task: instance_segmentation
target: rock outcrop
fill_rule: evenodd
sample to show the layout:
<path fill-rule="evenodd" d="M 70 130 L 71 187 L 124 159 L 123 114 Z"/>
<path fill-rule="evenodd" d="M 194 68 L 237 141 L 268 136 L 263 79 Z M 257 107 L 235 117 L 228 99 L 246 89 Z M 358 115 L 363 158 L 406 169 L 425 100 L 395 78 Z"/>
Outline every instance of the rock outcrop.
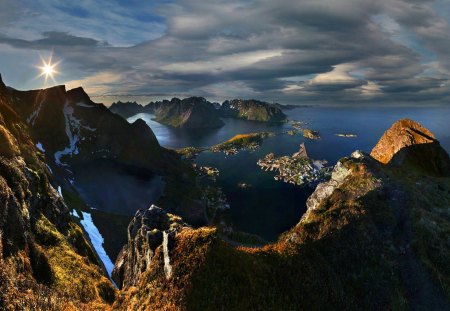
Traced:
<path fill-rule="evenodd" d="M 254 100 L 247 100 L 236 99 L 224 102 L 219 110 L 221 116 L 226 117 L 242 119 L 251 121 L 255 121 L 273 123 L 278 123 L 286 121 L 286 116 L 278 106 L 265 102 Z"/>
<path fill-rule="evenodd" d="M 128 244 L 124 246 L 116 261 L 116 265 L 113 271 L 113 279 L 119 287 L 127 288 L 131 286 L 135 286 L 138 282 L 142 273 L 149 269 L 157 248 L 166 248 L 163 253 L 167 254 L 174 236 L 184 225 L 180 218 L 174 215 L 166 213 L 164 210 L 153 205 L 145 210 L 139 210 L 131 222 L 128 227 Z M 164 241 L 165 233 L 169 237 Z"/>
<path fill-rule="evenodd" d="M 394 123 L 391 128 L 386 131 L 372 151 L 371 156 L 375 159 L 384 164 L 389 164 L 393 166 L 406 166 L 438 175 L 450 176 L 450 159 L 447 153 L 440 145 L 432 133 L 417 122 L 407 119 L 403 119 Z"/>

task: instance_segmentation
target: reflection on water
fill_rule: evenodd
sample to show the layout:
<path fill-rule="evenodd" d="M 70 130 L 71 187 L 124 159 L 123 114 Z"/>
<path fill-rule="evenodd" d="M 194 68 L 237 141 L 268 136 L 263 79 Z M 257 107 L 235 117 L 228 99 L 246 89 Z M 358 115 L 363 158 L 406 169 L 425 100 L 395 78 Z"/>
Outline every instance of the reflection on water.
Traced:
<path fill-rule="evenodd" d="M 313 108 L 309 107 L 285 111 L 289 119 L 309 122 L 306 126 L 320 132 L 321 139 L 312 141 L 299 136 L 284 135 L 268 138 L 263 144 L 260 149 L 253 153 L 245 151 L 233 156 L 228 156 L 208 152 L 202 153 L 196 160 L 201 165 L 216 166 L 220 171 L 218 182 L 230 201 L 233 222 L 238 229 L 258 234 L 269 240 L 274 240 L 282 232 L 296 224 L 306 209 L 305 201 L 313 189 L 300 188 L 273 180 L 274 173 L 261 171 L 256 164 L 257 160 L 270 152 L 280 155 L 289 155 L 297 151 L 300 143 L 304 142 L 311 158 L 328 160 L 330 164 L 358 149 L 369 152 L 384 132 L 397 120 L 403 118 L 411 118 L 421 123 L 435 134 L 445 149 L 450 150 L 450 126 L 448 122 L 450 107 L 444 108 L 351 108 L 321 107 Z M 231 119 L 224 119 L 226 124 L 222 128 L 209 130 L 175 130 L 151 120 L 153 116 L 148 114 L 139 114 L 128 119 L 131 123 L 140 118 L 147 122 L 154 132 L 162 146 L 176 148 L 191 146 L 210 146 L 224 141 L 237 134 L 264 131 L 282 132 L 292 128 L 289 124 L 275 125 Z M 339 133 L 357 134 L 356 138 L 346 138 L 335 136 Z M 252 187 L 245 189 L 238 187 L 239 182 L 250 183 Z"/>

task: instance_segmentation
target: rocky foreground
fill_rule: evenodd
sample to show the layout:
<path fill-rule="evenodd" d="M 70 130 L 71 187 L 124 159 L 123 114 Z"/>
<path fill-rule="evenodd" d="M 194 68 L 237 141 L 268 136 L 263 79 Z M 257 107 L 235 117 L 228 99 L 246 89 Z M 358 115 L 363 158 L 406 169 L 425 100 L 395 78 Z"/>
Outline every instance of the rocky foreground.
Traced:
<path fill-rule="evenodd" d="M 276 243 L 257 248 L 237 247 L 223 240 L 215 227 L 194 228 L 177 216 L 155 206 L 138 211 L 128 227 L 127 241 L 116 263 L 113 278 L 119 289 L 108 279 L 101 263 L 76 217 L 72 216 L 67 205 L 68 198 L 63 199 L 53 183 L 67 175 L 52 171 L 52 167 L 63 172 L 77 161 L 86 161 L 95 144 L 90 141 L 107 144 L 113 129 L 107 127 L 107 121 L 122 122 L 84 98 L 84 91 L 66 92 L 60 88 L 26 93 L 10 90 L 0 83 L 0 310 L 289 310 L 310 309 L 369 310 L 392 309 L 446 310 L 450 308 L 450 246 L 448 242 L 450 231 L 450 158 L 430 132 L 414 121 L 400 119 L 385 133 L 371 154 L 356 152 L 338 162 L 329 181 L 319 184 L 307 202 L 308 210 L 296 226 L 281 235 Z M 159 147 L 149 135 L 148 147 L 156 150 L 155 162 L 148 163 L 148 168 L 157 169 L 158 158 L 168 171 L 178 164 L 172 153 Z M 126 153 L 119 140 L 109 154 L 121 161 L 134 161 L 130 153 Z M 170 198 L 177 192 L 168 187 L 160 206 L 179 205 Z M 190 216 L 191 204 L 184 204 L 180 210 Z M 74 131 L 86 138 L 73 144 Z M 52 140 L 52 133 L 65 133 L 68 124 L 70 132 Z M 134 126 L 122 123 L 131 136 Z M 91 134 L 92 124 L 96 124 L 97 134 Z M 52 111 L 55 117 L 55 123 L 48 122 Z M 193 188 L 179 188 L 188 194 Z M 144 124 L 136 126 L 144 132 Z M 181 171 L 180 175 L 188 175 L 189 171 Z"/>

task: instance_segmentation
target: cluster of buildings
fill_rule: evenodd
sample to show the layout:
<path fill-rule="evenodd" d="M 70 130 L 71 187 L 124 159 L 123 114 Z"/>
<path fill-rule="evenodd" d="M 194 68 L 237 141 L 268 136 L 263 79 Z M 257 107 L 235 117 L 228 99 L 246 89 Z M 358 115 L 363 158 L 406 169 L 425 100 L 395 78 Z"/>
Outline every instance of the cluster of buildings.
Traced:
<path fill-rule="evenodd" d="M 305 185 L 317 182 L 325 178 L 330 173 L 330 169 L 325 166 L 328 163 L 324 160 L 313 160 L 308 157 L 305 146 L 302 142 L 299 151 L 290 156 L 275 157 L 273 153 L 268 154 L 262 159 L 258 160 L 257 164 L 265 171 L 276 171 L 278 174 L 273 178 L 276 180 L 282 181 L 296 185 Z"/>

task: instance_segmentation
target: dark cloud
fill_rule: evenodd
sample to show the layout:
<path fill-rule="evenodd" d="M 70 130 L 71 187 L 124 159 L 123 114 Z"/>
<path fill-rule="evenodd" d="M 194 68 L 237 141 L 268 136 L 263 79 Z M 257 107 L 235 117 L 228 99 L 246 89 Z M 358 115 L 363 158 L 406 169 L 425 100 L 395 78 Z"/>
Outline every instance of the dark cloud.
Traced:
<path fill-rule="evenodd" d="M 51 49 L 55 47 L 68 47 L 73 48 L 82 47 L 86 47 L 90 48 L 100 46 L 105 46 L 109 45 L 105 42 L 100 42 L 92 38 L 80 37 L 72 35 L 66 32 L 49 31 L 42 33 L 42 38 L 34 40 L 26 40 L 0 36 L 0 43 L 6 43 L 14 47 L 29 49 Z"/>
<path fill-rule="evenodd" d="M 443 0 L 378 0 L 309 0 L 297 1 L 287 0 L 219 1 L 182 0 L 158 3 L 149 10 L 127 10 L 123 17 L 130 24 L 132 19 L 144 22 L 156 20 L 165 24 L 165 30 L 159 37 L 149 40 L 142 29 L 135 27 L 126 33 L 135 33 L 136 43 L 127 47 L 103 43 L 111 34 L 103 32 L 114 20 L 123 24 L 115 8 L 102 12 L 107 19 L 95 19 L 95 7 L 80 4 L 66 8 L 58 6 L 58 10 L 92 25 L 97 31 L 90 36 L 80 33 L 76 24 L 66 23 L 48 23 L 40 38 L 22 38 L 21 26 L 0 38 L 0 42 L 19 49 L 51 49 L 76 71 L 72 83 L 88 84 L 97 81 L 94 77 L 101 75 L 105 82 L 91 91 L 109 94 L 187 93 L 212 96 L 212 100 L 226 96 L 253 97 L 291 102 L 331 100 L 337 102 L 359 101 L 389 102 L 418 100 L 425 101 L 447 100 L 450 93 L 449 73 L 450 31 L 448 14 L 450 5 Z M 111 40 L 121 41 L 118 35 Z"/>

